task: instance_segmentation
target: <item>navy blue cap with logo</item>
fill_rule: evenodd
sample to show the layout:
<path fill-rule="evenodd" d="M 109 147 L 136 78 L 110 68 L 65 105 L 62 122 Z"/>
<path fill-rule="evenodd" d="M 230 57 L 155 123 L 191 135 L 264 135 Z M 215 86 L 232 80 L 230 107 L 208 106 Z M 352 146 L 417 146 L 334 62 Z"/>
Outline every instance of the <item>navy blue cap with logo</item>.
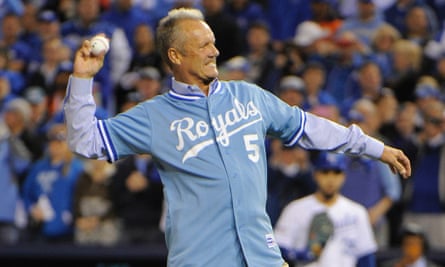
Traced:
<path fill-rule="evenodd" d="M 332 170 L 344 172 L 346 168 L 346 165 L 345 156 L 346 155 L 332 152 L 321 151 L 323 152 L 320 152 L 316 159 L 314 163 L 314 169 L 320 171 L 327 171 Z"/>

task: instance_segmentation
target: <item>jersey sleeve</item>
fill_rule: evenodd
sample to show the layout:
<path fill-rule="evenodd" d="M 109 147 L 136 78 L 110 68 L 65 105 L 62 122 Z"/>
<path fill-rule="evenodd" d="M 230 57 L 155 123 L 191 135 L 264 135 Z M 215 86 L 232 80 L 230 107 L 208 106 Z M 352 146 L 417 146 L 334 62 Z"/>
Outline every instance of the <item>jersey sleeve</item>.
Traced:
<path fill-rule="evenodd" d="M 64 100 L 64 112 L 67 128 L 67 139 L 70 149 L 75 153 L 84 157 L 99 159 L 107 159 L 107 156 L 104 144 L 99 131 L 97 118 L 95 117 L 96 105 L 92 93 L 93 83 L 93 79 L 83 79 L 70 76 L 67 88 L 66 96 Z"/>
<path fill-rule="evenodd" d="M 346 127 L 340 124 L 319 116 L 304 111 L 298 107 L 294 107 L 290 106 L 274 95 L 265 91 L 265 99 L 263 103 L 266 116 L 268 125 L 268 133 L 283 140 L 285 146 L 291 146 L 298 145 L 306 149 L 327 150 L 358 156 L 364 155 L 376 159 L 380 158 L 383 152 L 384 144 L 378 140 L 365 134 L 357 125 L 353 125 Z"/>
<path fill-rule="evenodd" d="M 107 154 L 111 162 L 115 161 L 121 158 L 134 154 L 146 154 L 151 152 L 151 137 L 152 135 L 150 119 L 148 113 L 145 109 L 143 103 L 141 103 L 127 111 L 107 120 L 99 121 L 98 124 L 103 141 L 105 145 Z"/>
<path fill-rule="evenodd" d="M 66 97 L 64 103 L 64 109 L 67 127 L 68 137 L 68 143 L 71 150 L 77 154 L 88 158 L 103 159 L 113 162 L 123 157 L 137 153 L 150 153 L 151 135 L 150 119 L 143 105 L 141 104 L 127 111 L 107 120 L 99 120 L 95 117 L 96 105 L 92 93 L 93 79 L 82 79 L 71 76 L 68 84 Z"/>
<path fill-rule="evenodd" d="M 384 144 L 380 141 L 367 135 L 356 125 L 352 125 L 348 127 L 310 113 L 306 113 L 306 121 L 302 135 L 298 142 L 299 145 L 307 149 L 328 150 L 358 156 L 364 155 L 376 159 L 380 158 L 380 157 L 383 152 Z"/>
<path fill-rule="evenodd" d="M 263 114 L 267 129 L 268 134 L 281 139 L 286 146 L 291 146 L 297 143 L 298 139 L 302 136 L 304 127 L 306 120 L 306 113 L 298 107 L 289 105 L 273 94 L 265 90 L 259 90 L 263 92 L 262 106 L 261 110 Z"/>

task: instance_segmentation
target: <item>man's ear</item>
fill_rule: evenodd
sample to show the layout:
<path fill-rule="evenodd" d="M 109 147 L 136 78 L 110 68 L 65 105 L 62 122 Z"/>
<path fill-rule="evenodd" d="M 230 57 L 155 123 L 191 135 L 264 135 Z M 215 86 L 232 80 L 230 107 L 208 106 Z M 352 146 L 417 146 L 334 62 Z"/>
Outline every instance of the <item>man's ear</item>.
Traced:
<path fill-rule="evenodd" d="M 169 59 L 172 63 L 177 65 L 181 63 L 181 61 L 182 57 L 180 53 L 177 49 L 173 48 L 169 48 L 167 54 Z"/>

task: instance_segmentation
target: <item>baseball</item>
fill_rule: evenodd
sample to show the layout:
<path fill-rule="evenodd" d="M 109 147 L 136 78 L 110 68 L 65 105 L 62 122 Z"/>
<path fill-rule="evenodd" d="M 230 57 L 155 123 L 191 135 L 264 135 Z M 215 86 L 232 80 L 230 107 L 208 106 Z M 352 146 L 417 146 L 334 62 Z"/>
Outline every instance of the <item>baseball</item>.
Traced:
<path fill-rule="evenodd" d="M 104 52 L 105 54 L 109 49 L 109 43 L 108 39 L 102 36 L 96 36 L 91 39 L 91 53 L 96 56 L 97 56 Z"/>

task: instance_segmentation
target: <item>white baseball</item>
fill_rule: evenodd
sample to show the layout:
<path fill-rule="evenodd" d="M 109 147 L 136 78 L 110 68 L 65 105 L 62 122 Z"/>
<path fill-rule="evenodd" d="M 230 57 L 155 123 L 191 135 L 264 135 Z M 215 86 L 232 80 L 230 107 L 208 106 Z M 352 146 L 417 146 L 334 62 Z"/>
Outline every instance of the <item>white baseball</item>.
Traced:
<path fill-rule="evenodd" d="M 109 40 L 106 38 L 102 36 L 96 36 L 91 39 L 91 53 L 96 56 L 97 56 L 104 52 L 104 53 L 108 52 L 109 48 Z"/>

